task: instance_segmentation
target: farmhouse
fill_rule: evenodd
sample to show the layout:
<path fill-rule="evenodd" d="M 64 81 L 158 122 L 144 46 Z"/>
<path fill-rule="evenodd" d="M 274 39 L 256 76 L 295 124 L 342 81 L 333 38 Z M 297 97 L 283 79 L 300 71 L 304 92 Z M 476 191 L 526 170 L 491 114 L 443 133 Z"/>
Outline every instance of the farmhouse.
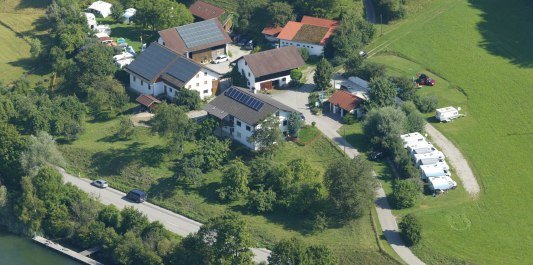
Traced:
<path fill-rule="evenodd" d="M 337 21 L 307 16 L 304 16 L 300 22 L 290 21 L 285 25 L 277 37 L 280 41 L 280 47 L 289 46 L 294 46 L 307 49 L 310 55 L 316 55 L 318 56 L 323 54 L 324 47 L 328 39 L 340 23 Z"/>
<path fill-rule="evenodd" d="M 221 120 L 221 128 L 222 134 L 228 136 L 253 150 L 258 150 L 259 146 L 249 141 L 249 138 L 258 127 L 258 123 L 271 115 L 276 115 L 279 119 L 280 123 L 279 127 L 282 132 L 286 133 L 288 130 L 288 118 L 291 113 L 297 111 L 263 94 L 255 94 L 244 88 L 233 86 L 207 104 L 204 108 L 209 114 Z"/>
<path fill-rule="evenodd" d="M 113 4 L 102 1 L 95 1 L 97 2 L 93 2 L 88 8 L 88 12 L 89 11 L 95 14 L 98 14 L 104 18 L 108 17 L 112 13 L 111 11 L 112 5 Z"/>
<path fill-rule="evenodd" d="M 195 1 L 189 8 L 189 10 L 194 17 L 196 21 L 200 21 L 214 19 L 218 19 L 222 24 L 224 28 L 227 32 L 231 32 L 232 22 L 232 15 L 225 12 L 225 10 L 212 4 L 202 1 Z"/>
<path fill-rule="evenodd" d="M 273 49 L 243 56 L 236 60 L 239 71 L 247 80 L 247 86 L 253 91 L 276 88 L 286 86 L 291 80 L 290 75 L 290 71 L 304 65 L 305 63 L 296 47 L 284 47 L 277 49 Z"/>
<path fill-rule="evenodd" d="M 336 90 L 333 94 L 327 101 L 329 104 L 329 110 L 334 113 L 338 113 L 342 117 L 349 113 L 352 114 L 356 114 L 359 118 L 362 114 L 362 110 L 361 106 L 364 101 L 363 99 L 347 91 L 343 90 Z"/>
<path fill-rule="evenodd" d="M 186 89 L 198 91 L 201 99 L 214 95 L 218 86 L 218 82 L 219 74 L 157 43 L 153 43 L 134 61 L 124 68 L 130 75 L 130 88 L 137 93 L 155 96 L 163 96 L 172 99 L 179 96 L 179 89 Z"/>
<path fill-rule="evenodd" d="M 224 29 L 219 20 L 215 18 L 177 27 L 159 31 L 159 36 L 158 43 L 168 48 L 178 54 L 183 55 L 188 58 L 200 63 L 210 62 L 214 58 L 227 53 L 227 44 L 231 42 L 230 37 Z"/>
<path fill-rule="evenodd" d="M 265 27 L 262 32 L 261 32 L 268 41 L 273 42 L 278 42 L 279 40 L 277 37 L 282 30 L 284 28 L 280 27 Z"/>

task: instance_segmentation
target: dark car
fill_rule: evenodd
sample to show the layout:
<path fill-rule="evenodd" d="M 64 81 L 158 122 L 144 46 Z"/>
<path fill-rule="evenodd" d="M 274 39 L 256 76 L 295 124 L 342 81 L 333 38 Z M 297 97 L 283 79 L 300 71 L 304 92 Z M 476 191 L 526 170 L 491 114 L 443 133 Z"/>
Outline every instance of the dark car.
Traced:
<path fill-rule="evenodd" d="M 143 191 L 135 189 L 128 192 L 128 194 L 126 196 L 127 199 L 134 202 L 141 203 L 147 200 L 147 194 Z"/>
<path fill-rule="evenodd" d="M 375 151 L 371 153 L 369 158 L 373 161 L 379 161 L 382 157 L 383 159 L 383 152 L 379 151 Z"/>
<path fill-rule="evenodd" d="M 240 37 L 238 40 L 237 45 L 239 46 L 243 46 L 247 44 L 250 40 L 248 38 L 244 37 Z"/>

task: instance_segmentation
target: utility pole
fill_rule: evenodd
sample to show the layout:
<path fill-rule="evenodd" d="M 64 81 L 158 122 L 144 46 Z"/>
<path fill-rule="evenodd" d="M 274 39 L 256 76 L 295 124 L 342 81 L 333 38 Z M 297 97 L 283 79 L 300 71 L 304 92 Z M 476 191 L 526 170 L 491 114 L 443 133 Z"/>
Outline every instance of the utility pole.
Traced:
<path fill-rule="evenodd" d="M 383 23 L 382 14 L 380 14 L 380 18 L 381 30 L 381 37 L 383 34 Z"/>
<path fill-rule="evenodd" d="M 343 129 L 343 137 L 345 142 L 343 146 L 344 146 L 344 153 L 346 156 L 346 145 L 347 143 L 345 131 L 345 126 Z"/>

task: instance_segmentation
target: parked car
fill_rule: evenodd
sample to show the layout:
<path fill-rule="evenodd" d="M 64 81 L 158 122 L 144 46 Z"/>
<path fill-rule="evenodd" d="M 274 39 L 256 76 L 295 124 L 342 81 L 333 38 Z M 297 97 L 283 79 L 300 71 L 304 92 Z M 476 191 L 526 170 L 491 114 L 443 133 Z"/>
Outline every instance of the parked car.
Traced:
<path fill-rule="evenodd" d="M 237 45 L 239 46 L 243 46 L 247 44 L 250 40 L 248 38 L 244 37 L 240 37 L 238 40 Z"/>
<path fill-rule="evenodd" d="M 367 55 L 367 52 L 363 51 L 360 51 L 359 54 L 359 56 L 364 57 L 362 58 L 367 57 L 368 53 Z"/>
<path fill-rule="evenodd" d="M 216 57 L 212 62 L 212 63 L 217 64 L 227 61 L 229 61 L 229 57 L 228 59 L 227 55 L 220 55 Z"/>
<path fill-rule="evenodd" d="M 139 203 L 141 203 L 147 200 L 147 195 L 144 191 L 135 189 L 127 193 L 126 198 L 131 201 Z"/>
<path fill-rule="evenodd" d="M 103 180 L 96 180 L 91 183 L 91 184 L 97 187 L 102 188 L 107 188 L 108 186 L 108 185 L 107 181 Z"/>
<path fill-rule="evenodd" d="M 253 50 L 254 46 L 253 42 L 254 41 L 250 40 L 244 45 L 244 49 L 247 50 Z"/>
<path fill-rule="evenodd" d="M 420 74 L 417 79 L 416 82 L 418 85 L 423 86 L 434 86 L 436 82 L 431 78 L 425 74 Z"/>
<path fill-rule="evenodd" d="M 382 157 L 383 159 L 383 152 L 379 151 L 375 151 L 371 153 L 369 157 L 372 161 L 379 161 Z"/>

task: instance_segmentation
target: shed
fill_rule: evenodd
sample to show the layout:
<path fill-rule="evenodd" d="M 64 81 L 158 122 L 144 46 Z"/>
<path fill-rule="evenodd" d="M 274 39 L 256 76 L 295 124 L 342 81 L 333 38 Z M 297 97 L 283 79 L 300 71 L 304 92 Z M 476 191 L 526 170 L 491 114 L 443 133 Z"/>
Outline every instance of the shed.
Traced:
<path fill-rule="evenodd" d="M 347 91 L 341 90 L 336 90 L 333 94 L 328 100 L 330 106 L 330 110 L 334 113 L 339 113 L 342 117 L 348 113 L 355 113 L 359 117 L 361 114 L 359 110 L 361 105 L 364 100 L 354 95 Z"/>
<path fill-rule="evenodd" d="M 136 101 L 144 107 L 150 110 L 153 110 L 157 105 L 157 104 L 161 103 L 161 101 L 151 95 L 143 94 L 138 97 L 137 97 Z"/>
<path fill-rule="evenodd" d="M 104 18 L 105 18 L 111 14 L 112 13 L 111 11 L 112 5 L 113 4 L 102 1 L 95 1 L 97 2 L 93 2 L 88 8 L 88 10 L 92 11 L 94 14 L 95 12 L 99 14 Z"/>
<path fill-rule="evenodd" d="M 459 110 L 455 108 L 450 106 L 451 107 L 448 107 L 436 109 L 436 116 L 435 114 L 436 119 L 437 119 L 442 122 L 447 122 L 459 117 L 460 117 Z"/>

